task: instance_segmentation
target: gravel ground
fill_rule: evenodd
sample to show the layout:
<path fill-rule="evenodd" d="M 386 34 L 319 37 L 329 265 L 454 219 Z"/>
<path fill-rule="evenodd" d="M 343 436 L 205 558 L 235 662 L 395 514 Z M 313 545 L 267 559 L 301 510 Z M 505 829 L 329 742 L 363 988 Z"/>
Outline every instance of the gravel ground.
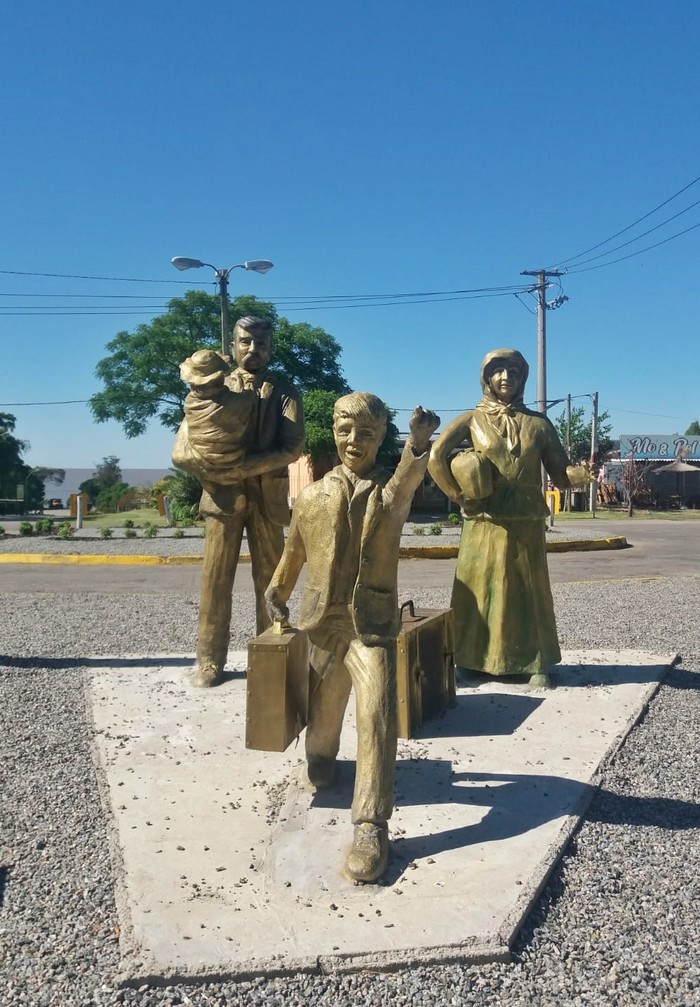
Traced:
<path fill-rule="evenodd" d="M 181 594 L 125 596 L 0 594 L 0 700 L 3 723 L 0 754 L 3 775 L 0 862 L 0 941 L 0 1002 L 3 1006 L 82 1007 L 122 1004 L 139 1007 L 175 1005 L 269 1007 L 377 1005 L 493 1005 L 543 1007 L 606 1005 L 700 1005 L 700 889 L 700 627 L 698 605 L 700 578 L 565 584 L 553 588 L 563 647 L 633 647 L 659 652 L 681 650 L 683 655 L 607 772 L 602 788 L 521 934 L 510 965 L 420 967 L 391 974 L 308 976 L 250 982 L 116 989 L 112 981 L 118 964 L 117 924 L 106 835 L 87 738 L 80 665 L 85 655 L 193 651 L 197 599 Z M 244 646 L 253 627 L 253 599 L 235 597 L 233 648 Z M 418 604 L 445 606 L 448 592 L 438 589 L 415 594 Z"/>

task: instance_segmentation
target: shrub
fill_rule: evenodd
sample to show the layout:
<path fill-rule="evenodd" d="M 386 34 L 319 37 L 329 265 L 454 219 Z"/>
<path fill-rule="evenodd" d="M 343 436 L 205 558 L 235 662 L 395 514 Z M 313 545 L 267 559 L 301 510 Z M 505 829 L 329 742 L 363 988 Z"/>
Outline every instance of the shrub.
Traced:
<path fill-rule="evenodd" d="M 144 538 L 153 538 L 157 536 L 158 532 L 158 527 L 151 522 L 147 522 L 144 524 L 143 535 Z"/>
<path fill-rule="evenodd" d="M 36 532 L 42 534 L 51 534 L 54 529 L 54 520 L 48 516 L 43 518 L 39 518 L 36 522 Z"/>
<path fill-rule="evenodd" d="M 451 525 L 457 526 L 462 523 L 462 519 L 459 513 L 453 512 L 448 515 L 447 520 Z"/>
<path fill-rule="evenodd" d="M 125 532 L 124 537 L 128 539 L 133 539 L 137 537 L 137 533 L 135 529 L 131 528 L 126 528 Z"/>
<path fill-rule="evenodd" d="M 104 526 L 100 528 L 100 537 L 104 539 L 108 539 L 112 537 L 113 533 L 112 528 Z"/>
<path fill-rule="evenodd" d="M 197 517 L 202 489 L 198 480 L 191 474 L 178 469 L 173 469 L 171 474 L 160 481 L 153 489 L 154 494 L 161 493 L 169 497 L 170 505 L 170 513 L 172 520 L 182 525 L 187 521 L 193 521 Z"/>
<path fill-rule="evenodd" d="M 74 534 L 74 526 L 70 522 L 66 521 L 60 523 L 57 530 L 57 534 L 58 538 L 66 540 L 72 538 Z"/>
<path fill-rule="evenodd" d="M 20 536 L 30 536 L 33 534 L 34 528 L 30 521 L 24 521 L 19 524 L 18 529 Z"/>
<path fill-rule="evenodd" d="M 179 521 L 179 525 L 183 528 L 189 528 L 195 526 L 195 522 L 193 518 L 189 517 L 185 517 Z"/>
<path fill-rule="evenodd" d="M 0 526 L 0 537 L 4 536 L 6 533 L 6 529 L 2 526 Z"/>
<path fill-rule="evenodd" d="M 173 533 L 173 538 L 180 539 L 184 538 L 184 532 L 182 528 L 176 528 Z"/>
<path fill-rule="evenodd" d="M 133 529 L 135 525 L 134 526 L 134 521 L 131 519 L 126 519 L 124 522 L 123 527 L 126 529 Z"/>
<path fill-rule="evenodd" d="M 430 525 L 429 530 L 431 535 L 441 535 L 443 530 L 442 525 L 438 523 L 434 523 Z"/>
<path fill-rule="evenodd" d="M 425 533 L 425 527 L 417 525 L 413 527 L 413 534 L 417 536 L 423 536 Z"/>

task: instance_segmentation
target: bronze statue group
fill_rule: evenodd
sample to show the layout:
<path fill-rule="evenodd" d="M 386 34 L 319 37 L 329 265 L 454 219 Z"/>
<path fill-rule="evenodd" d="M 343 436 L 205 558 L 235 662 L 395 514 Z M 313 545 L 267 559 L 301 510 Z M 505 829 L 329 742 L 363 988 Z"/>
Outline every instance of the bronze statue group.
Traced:
<path fill-rule="evenodd" d="M 318 790 L 333 785 L 345 709 L 352 689 L 356 695 L 357 757 L 352 809 L 353 839 L 344 870 L 354 882 L 375 882 L 384 874 L 389 857 L 388 821 L 392 813 L 397 737 L 396 712 L 396 641 L 400 626 L 397 585 L 400 537 L 415 491 L 427 471 L 464 516 L 452 597 L 455 620 L 455 661 L 458 674 L 522 675 L 534 686 L 548 685 L 548 670 L 560 657 L 545 551 L 545 506 L 541 486 L 541 464 L 562 490 L 587 481 L 587 472 L 571 467 L 551 421 L 522 404 L 528 365 L 518 350 L 498 349 L 486 355 L 481 368 L 482 399 L 475 408 L 457 417 L 430 446 L 440 421 L 436 413 L 417 407 L 410 418 L 410 430 L 397 469 L 391 474 L 375 462 L 387 427 L 387 411 L 378 396 L 360 391 L 339 398 L 334 407 L 333 428 L 339 464 L 320 480 L 305 487 L 295 501 L 286 543 L 283 528 L 290 523 L 288 467 L 304 450 L 302 399 L 291 385 L 268 371 L 274 333 L 266 320 L 247 316 L 236 323 L 233 342 L 234 370 L 214 351 L 200 349 L 184 362 L 180 372 L 191 388 L 173 453 L 173 463 L 197 476 L 203 488 L 200 510 L 206 523 L 194 685 L 215 686 L 221 681 L 229 644 L 232 589 L 244 530 L 251 555 L 258 634 L 289 617 L 287 603 L 305 564 L 306 578 L 298 623 L 309 639 L 310 685 L 305 747 L 309 783 Z"/>

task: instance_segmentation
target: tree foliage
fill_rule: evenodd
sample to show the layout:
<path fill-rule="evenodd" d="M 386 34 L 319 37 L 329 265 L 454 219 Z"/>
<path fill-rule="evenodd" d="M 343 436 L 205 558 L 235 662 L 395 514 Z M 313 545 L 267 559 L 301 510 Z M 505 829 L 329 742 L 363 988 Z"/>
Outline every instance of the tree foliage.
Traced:
<path fill-rule="evenodd" d="M 0 413 L 0 498 L 16 500 L 18 485 L 24 484 L 25 494 L 25 507 L 29 510 L 41 509 L 45 493 L 44 482 L 49 480 L 61 484 L 65 477 L 65 469 L 42 467 L 31 467 L 23 460 L 22 455 L 29 447 L 29 443 L 14 436 L 16 425 L 16 417 L 8 413 Z"/>
<path fill-rule="evenodd" d="M 23 481 L 30 469 L 22 459 L 22 453 L 29 447 L 28 443 L 14 436 L 16 425 L 16 417 L 8 413 L 0 412 L 0 497 L 15 500 L 17 495 L 17 485 Z"/>
<path fill-rule="evenodd" d="M 95 504 L 98 510 L 103 513 L 110 513 L 120 510 L 120 505 L 124 498 L 134 494 L 134 488 L 122 481 L 118 481 L 110 484 L 102 488 L 95 499 Z"/>
<path fill-rule="evenodd" d="M 120 460 L 114 455 L 103 457 L 102 461 L 96 465 L 91 477 L 81 482 L 78 488 L 79 492 L 87 494 L 90 502 L 95 503 L 100 495 L 114 486 L 122 483 L 122 474 L 120 466 Z"/>
<path fill-rule="evenodd" d="M 697 419 L 690 423 L 689 428 L 685 431 L 685 435 L 696 436 L 700 435 L 700 423 Z"/>
<path fill-rule="evenodd" d="M 591 447 L 591 422 L 590 417 L 586 417 L 586 411 L 584 407 L 580 406 L 572 408 L 571 413 L 570 447 L 569 454 L 572 462 L 576 463 L 590 459 Z M 598 451 L 597 456 L 600 461 L 612 450 L 613 442 L 611 437 L 612 425 L 609 421 L 609 413 L 605 411 L 599 414 L 597 427 Z M 567 447 L 567 434 L 566 411 L 554 420 L 554 425 L 563 444 Z"/>
<path fill-rule="evenodd" d="M 325 390 L 310 390 L 304 396 L 305 453 L 315 462 L 335 455 L 336 451 L 332 427 L 334 405 L 339 396 L 336 392 Z"/>
<path fill-rule="evenodd" d="M 120 460 L 116 456 L 112 455 L 103 457 L 101 462 L 97 464 L 93 476 L 96 480 L 101 490 L 108 489 L 118 484 L 122 483 L 122 472 L 120 466 Z"/>
<path fill-rule="evenodd" d="M 184 296 L 170 300 L 166 313 L 136 327 L 135 332 L 120 331 L 107 345 L 108 355 L 97 363 L 96 374 L 105 388 L 91 397 L 89 405 L 97 422 L 113 419 L 120 423 L 129 438 L 143 434 L 154 417 L 167 427 L 176 430 L 182 420 L 184 399 L 188 389 L 179 376 L 180 363 L 198 348 L 220 348 L 220 304 L 218 296 L 198 291 L 188 291 Z M 323 389 L 340 393 L 349 390 L 339 363 L 341 347 L 333 337 L 322 329 L 303 323 L 291 323 L 285 318 L 278 318 L 274 305 L 251 296 L 239 296 L 230 305 L 231 330 L 239 318 L 249 314 L 266 318 L 274 325 L 275 343 L 272 371 L 288 376 L 301 392 Z"/>
<path fill-rule="evenodd" d="M 306 442 L 304 451 L 314 463 L 336 456 L 336 450 L 333 432 L 333 411 L 335 403 L 340 396 L 334 392 L 322 390 L 311 390 L 304 394 L 304 411 Z M 379 463 L 394 466 L 400 453 L 400 436 L 394 420 L 395 412 L 387 407 L 388 416 L 387 433 L 378 453 Z"/>
<path fill-rule="evenodd" d="M 195 476 L 180 469 L 172 468 L 169 475 L 162 478 L 153 488 L 152 493 L 154 497 L 160 494 L 168 496 L 170 503 L 170 510 L 173 520 L 180 523 L 194 521 L 198 515 L 200 498 L 202 491 L 201 485 Z"/>

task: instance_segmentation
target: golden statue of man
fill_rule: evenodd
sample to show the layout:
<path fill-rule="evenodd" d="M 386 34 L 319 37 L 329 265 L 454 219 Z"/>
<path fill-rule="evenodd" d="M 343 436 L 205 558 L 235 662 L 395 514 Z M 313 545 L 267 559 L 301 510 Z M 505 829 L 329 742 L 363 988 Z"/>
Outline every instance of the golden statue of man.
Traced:
<path fill-rule="evenodd" d="M 300 456 L 304 442 L 303 410 L 300 395 L 288 382 L 267 370 L 273 349 L 273 329 L 266 319 L 247 316 L 235 323 L 232 348 L 237 367 L 231 374 L 222 373 L 225 361 L 210 351 L 198 351 L 184 363 L 181 372 L 192 388 L 185 402 L 185 418 L 178 432 L 172 456 L 173 464 L 195 475 L 204 486 L 199 511 L 205 518 L 205 541 L 201 580 L 196 668 L 191 681 L 198 686 L 214 686 L 221 680 L 229 645 L 233 584 L 244 530 L 247 534 L 256 599 L 256 622 L 258 634 L 271 624 L 263 594 L 281 557 L 284 546 L 284 526 L 290 523 L 288 465 Z"/>
<path fill-rule="evenodd" d="M 357 756 L 352 815 L 355 836 L 345 867 L 353 880 L 375 882 L 385 870 L 389 852 L 387 823 L 393 809 L 393 786 L 397 739 L 396 708 L 396 640 L 400 626 L 397 592 L 397 571 L 401 531 L 415 491 L 426 472 L 430 437 L 439 424 L 438 416 L 419 407 L 411 414 L 410 435 L 393 476 L 376 464 L 377 452 L 386 434 L 387 412 L 379 397 L 360 391 L 341 398 L 335 403 L 333 429 L 340 464 L 321 480 L 306 487 L 297 498 L 286 548 L 266 593 L 274 619 L 288 618 L 287 602 L 305 563 L 308 567 L 298 626 L 307 632 L 311 645 L 311 682 L 306 740 L 307 771 L 310 782 L 318 789 L 332 785 L 344 714 L 352 686 L 356 694 Z"/>
<path fill-rule="evenodd" d="M 496 349 L 487 354 L 481 365 L 482 398 L 475 408 L 459 416 L 449 424 L 433 445 L 429 470 L 437 485 L 461 508 L 464 519 L 451 601 L 455 616 L 455 661 L 458 672 L 481 671 L 493 675 L 523 675 L 535 686 L 547 686 L 549 667 L 561 660 L 546 556 L 545 523 L 548 511 L 542 492 L 541 466 L 562 490 L 589 482 L 588 471 L 571 465 L 552 423 L 546 416 L 528 409 L 522 401 L 529 366 L 517 349 Z"/>

